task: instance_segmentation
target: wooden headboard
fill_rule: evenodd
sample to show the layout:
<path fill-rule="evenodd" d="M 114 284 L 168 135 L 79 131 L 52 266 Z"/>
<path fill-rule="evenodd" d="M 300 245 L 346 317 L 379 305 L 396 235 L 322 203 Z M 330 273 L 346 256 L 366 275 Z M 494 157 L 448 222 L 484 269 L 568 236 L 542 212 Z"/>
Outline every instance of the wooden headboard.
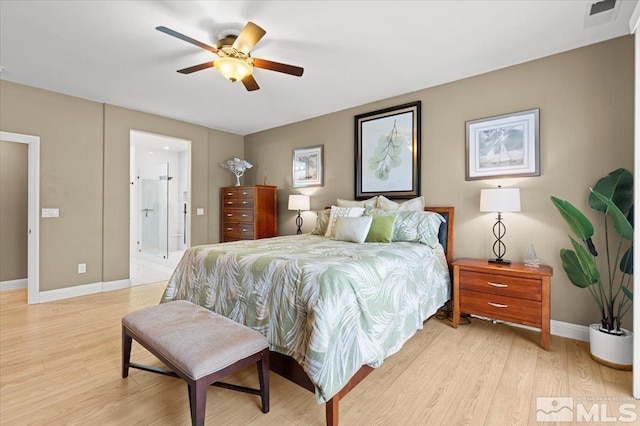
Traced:
<path fill-rule="evenodd" d="M 453 260 L 453 246 L 454 224 L 454 207 L 425 207 L 423 210 L 438 213 L 447 221 L 441 224 L 438 235 L 440 244 L 444 247 L 447 262 L 450 266 Z"/>

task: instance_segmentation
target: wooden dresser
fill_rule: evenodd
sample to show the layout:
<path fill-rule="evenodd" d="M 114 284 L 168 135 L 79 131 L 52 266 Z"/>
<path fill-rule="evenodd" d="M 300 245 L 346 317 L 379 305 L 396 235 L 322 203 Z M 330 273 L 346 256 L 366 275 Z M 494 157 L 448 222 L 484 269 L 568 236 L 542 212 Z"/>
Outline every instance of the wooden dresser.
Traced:
<path fill-rule="evenodd" d="M 221 188 L 221 238 L 222 242 L 241 240 L 250 240 L 277 236 L 277 186 L 254 185 L 254 186 L 237 186 Z"/>
<path fill-rule="evenodd" d="M 543 349 L 550 350 L 550 278 L 553 272 L 551 267 L 543 265 L 537 268 L 518 263 L 503 265 L 489 262 L 483 259 L 458 259 L 452 263 L 453 269 L 453 280 L 454 306 L 453 327 L 457 328 L 461 313 L 473 314 L 541 329 L 541 337 Z"/>

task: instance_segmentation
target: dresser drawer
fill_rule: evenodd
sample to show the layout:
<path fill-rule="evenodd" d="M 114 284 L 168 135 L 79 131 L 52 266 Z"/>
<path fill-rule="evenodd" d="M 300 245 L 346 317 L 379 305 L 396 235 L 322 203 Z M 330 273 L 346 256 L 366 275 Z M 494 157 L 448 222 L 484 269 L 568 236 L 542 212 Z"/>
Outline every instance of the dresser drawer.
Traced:
<path fill-rule="evenodd" d="M 471 313 L 496 319 L 513 322 L 540 328 L 541 326 L 541 303 L 536 301 L 515 298 L 469 290 L 460 293 L 460 312 Z"/>
<path fill-rule="evenodd" d="M 254 206 L 254 202 L 253 198 L 225 198 L 223 201 L 223 208 L 243 208 L 252 209 Z"/>
<path fill-rule="evenodd" d="M 223 234 L 223 237 L 231 236 L 236 237 L 241 237 L 238 239 L 252 239 L 254 234 L 254 225 L 251 223 L 246 224 L 238 223 L 225 223 L 222 230 Z"/>
<path fill-rule="evenodd" d="M 254 212 L 252 209 L 233 209 L 227 208 L 229 209 L 224 209 L 223 214 L 223 219 L 225 223 L 230 222 L 234 222 L 251 223 L 253 222 Z"/>
<path fill-rule="evenodd" d="M 487 293 L 504 296 L 520 298 L 536 301 L 541 301 L 541 281 L 537 279 L 518 277 L 513 276 L 462 270 L 460 273 L 460 287 L 461 289 Z"/>
<path fill-rule="evenodd" d="M 247 199 L 247 198 L 254 199 L 254 192 L 252 189 L 240 188 L 227 188 L 223 190 L 223 199 L 236 198 L 240 198 Z"/>

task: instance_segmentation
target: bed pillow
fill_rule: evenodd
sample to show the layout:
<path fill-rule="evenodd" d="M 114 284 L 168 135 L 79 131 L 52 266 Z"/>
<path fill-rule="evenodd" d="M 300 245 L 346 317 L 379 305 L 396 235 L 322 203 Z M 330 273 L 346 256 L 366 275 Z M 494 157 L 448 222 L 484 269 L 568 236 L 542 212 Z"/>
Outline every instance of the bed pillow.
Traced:
<path fill-rule="evenodd" d="M 398 203 L 391 200 L 383 196 L 379 196 L 377 202 L 376 208 L 387 211 L 423 211 L 425 206 L 424 201 L 424 197 L 422 196 L 413 199 Z"/>
<path fill-rule="evenodd" d="M 394 229 L 394 225 L 396 217 L 395 213 L 381 215 L 377 214 L 371 215 L 372 221 L 370 229 L 366 237 L 366 242 L 379 242 L 388 243 L 392 241 Z"/>
<path fill-rule="evenodd" d="M 326 232 L 331 210 L 329 209 L 325 209 L 317 212 L 317 216 L 316 223 L 314 228 L 311 232 L 312 235 L 322 235 L 324 236 Z"/>
<path fill-rule="evenodd" d="M 341 241 L 347 241 L 357 243 L 363 243 L 368 235 L 372 222 L 372 216 L 361 216 L 359 217 L 337 217 L 334 226 L 333 235 L 334 233 L 333 239 Z"/>
<path fill-rule="evenodd" d="M 422 211 L 421 212 L 407 211 L 398 211 L 395 222 L 392 240 L 399 241 L 418 242 L 429 246 L 435 248 L 439 242 L 438 237 L 438 233 L 441 223 L 446 221 L 439 213 Z"/>
<path fill-rule="evenodd" d="M 365 209 L 362 207 L 343 207 L 331 206 L 330 217 L 327 225 L 327 229 L 324 235 L 328 237 L 333 237 L 333 230 L 335 222 L 338 217 L 361 217 Z"/>
<path fill-rule="evenodd" d="M 378 197 L 376 196 L 365 200 L 359 201 L 353 200 L 349 200 L 337 198 L 337 207 L 361 207 L 368 208 L 366 207 L 375 208 L 376 206 Z"/>

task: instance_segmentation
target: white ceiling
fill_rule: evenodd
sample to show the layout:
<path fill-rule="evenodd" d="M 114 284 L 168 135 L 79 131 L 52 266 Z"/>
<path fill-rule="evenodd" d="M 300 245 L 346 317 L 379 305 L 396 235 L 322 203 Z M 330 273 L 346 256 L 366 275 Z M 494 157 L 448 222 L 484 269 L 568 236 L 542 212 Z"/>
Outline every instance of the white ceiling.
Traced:
<path fill-rule="evenodd" d="M 138 110 L 244 135 L 437 85 L 631 33 L 628 22 L 637 0 L 619 0 L 615 10 L 593 21 L 585 20 L 590 1 L 233 1 L 0 1 L 0 53 L 1 79 Z M 250 19 L 268 32 L 252 51 L 252 56 L 305 67 L 304 75 L 299 78 L 257 68 L 253 74 L 262 90 L 247 92 L 241 83 L 228 82 L 213 68 L 185 76 L 175 71 L 216 58 L 212 53 L 155 30 L 161 24 L 212 46 L 224 29 L 241 29 Z"/>

